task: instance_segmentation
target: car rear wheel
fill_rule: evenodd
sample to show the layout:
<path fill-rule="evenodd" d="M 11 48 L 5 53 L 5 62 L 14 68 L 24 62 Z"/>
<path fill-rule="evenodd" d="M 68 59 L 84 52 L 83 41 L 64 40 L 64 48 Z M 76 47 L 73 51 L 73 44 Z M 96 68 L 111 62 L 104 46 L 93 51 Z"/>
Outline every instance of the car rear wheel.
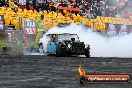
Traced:
<path fill-rule="evenodd" d="M 85 54 L 86 58 L 89 58 L 90 56 L 90 48 L 86 48 L 85 50 Z"/>

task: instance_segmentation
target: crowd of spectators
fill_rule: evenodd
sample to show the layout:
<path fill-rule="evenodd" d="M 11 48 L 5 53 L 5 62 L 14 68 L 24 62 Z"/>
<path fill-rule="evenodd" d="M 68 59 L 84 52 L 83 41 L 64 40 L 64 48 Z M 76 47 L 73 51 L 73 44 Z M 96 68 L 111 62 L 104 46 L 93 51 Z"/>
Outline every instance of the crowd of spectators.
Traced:
<path fill-rule="evenodd" d="M 38 11 L 44 11 L 42 10 L 51 11 L 56 11 L 54 12 L 58 11 L 57 8 L 59 6 L 65 7 L 76 8 L 80 8 L 80 12 L 76 12 L 76 14 L 81 14 L 79 15 L 85 16 L 89 18 L 95 18 L 97 16 L 103 16 L 107 15 L 105 13 L 105 1 L 103 0 L 89 0 L 87 1 L 83 0 L 79 1 L 81 0 L 76 0 L 76 2 L 74 2 L 71 0 L 69 2 L 65 1 L 60 2 L 54 1 L 54 2 L 51 0 L 52 1 L 48 0 L 47 1 L 41 0 L 38 2 L 35 0 L 31 1 L 33 2 L 28 1 L 30 2 L 27 2 L 26 6 L 29 10 L 30 9 L 29 6 L 34 6 L 32 7 Z M 62 13 L 63 15 L 63 10 Z"/>
<path fill-rule="evenodd" d="M 121 14 L 122 10 L 126 5 L 126 1 L 131 1 L 129 0 L 73 0 L 76 2 L 74 2 L 71 0 L 59 0 L 62 2 L 58 2 L 58 0 L 10 0 L 15 2 L 14 3 L 23 9 L 26 8 L 28 10 L 35 10 L 39 12 L 39 11 L 43 11 L 46 10 L 47 12 L 52 11 L 56 12 L 58 11 L 57 8 L 58 6 L 67 7 L 76 8 L 80 8 L 80 12 L 76 12 L 76 14 L 81 14 L 79 15 L 86 16 L 88 18 L 94 18 L 98 16 L 104 16 L 113 17 L 118 14 Z M 8 2 L 8 0 L 0 0 L 0 6 L 9 6 L 9 4 L 5 2 Z M 20 2 L 21 1 L 23 2 Z"/>
<path fill-rule="evenodd" d="M 131 13 L 132 15 L 132 8 L 131 10 L 132 6 L 131 3 L 132 5 L 132 1 L 130 0 L 106 0 L 106 16 L 110 17 L 114 17 L 116 15 L 123 15 L 125 13 Z"/>

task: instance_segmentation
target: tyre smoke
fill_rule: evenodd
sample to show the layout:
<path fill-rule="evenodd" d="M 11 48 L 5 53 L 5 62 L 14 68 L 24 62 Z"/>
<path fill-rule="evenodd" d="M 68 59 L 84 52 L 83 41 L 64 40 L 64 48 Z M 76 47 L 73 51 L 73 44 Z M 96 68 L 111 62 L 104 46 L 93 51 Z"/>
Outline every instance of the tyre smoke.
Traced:
<path fill-rule="evenodd" d="M 93 30 L 88 28 L 84 28 L 84 26 L 72 24 L 71 25 L 66 27 L 62 28 L 55 27 L 46 32 L 41 40 L 45 42 L 44 46 L 45 46 L 48 40 L 46 36 L 47 34 L 54 33 L 74 33 L 78 34 L 80 41 L 86 43 L 84 44 L 89 44 L 91 49 L 90 50 L 91 57 L 132 57 L 132 34 L 130 34 L 126 36 L 122 36 L 110 37 L 112 38 L 106 37 L 104 36 L 99 33 L 95 32 L 93 32 Z"/>

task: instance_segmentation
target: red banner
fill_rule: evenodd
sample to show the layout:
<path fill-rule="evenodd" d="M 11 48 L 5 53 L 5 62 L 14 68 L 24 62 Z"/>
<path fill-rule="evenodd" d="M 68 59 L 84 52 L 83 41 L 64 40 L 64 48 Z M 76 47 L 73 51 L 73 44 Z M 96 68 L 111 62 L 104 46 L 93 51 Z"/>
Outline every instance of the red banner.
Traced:
<path fill-rule="evenodd" d="M 74 8 L 66 7 L 58 6 L 58 9 L 61 10 L 74 11 L 80 12 L 80 8 Z"/>

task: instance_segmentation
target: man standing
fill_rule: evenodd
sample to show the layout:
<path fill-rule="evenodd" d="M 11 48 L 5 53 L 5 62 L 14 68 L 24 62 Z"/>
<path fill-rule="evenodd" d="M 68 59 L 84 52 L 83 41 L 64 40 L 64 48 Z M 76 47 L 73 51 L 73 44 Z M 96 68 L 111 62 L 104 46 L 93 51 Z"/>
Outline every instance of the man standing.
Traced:
<path fill-rule="evenodd" d="M 26 0 L 19 0 L 19 4 L 22 9 L 24 9 L 24 8 L 26 5 Z"/>
<path fill-rule="evenodd" d="M 116 28 L 114 24 L 109 24 L 107 34 L 109 36 L 116 36 Z"/>

